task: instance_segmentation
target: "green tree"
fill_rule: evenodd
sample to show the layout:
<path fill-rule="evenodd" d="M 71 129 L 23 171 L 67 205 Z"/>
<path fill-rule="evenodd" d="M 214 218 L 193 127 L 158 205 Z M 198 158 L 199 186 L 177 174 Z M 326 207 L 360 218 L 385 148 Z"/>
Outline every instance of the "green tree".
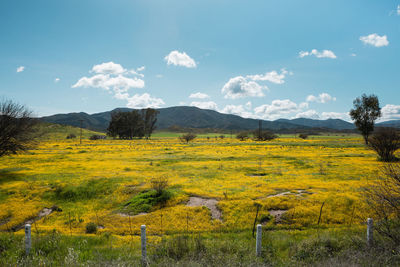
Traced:
<path fill-rule="evenodd" d="M 151 108 L 147 108 L 146 110 L 142 110 L 142 115 L 144 127 L 144 134 L 146 138 L 150 138 L 152 133 L 155 129 L 156 127 L 155 125 L 157 121 L 157 116 L 159 113 L 160 112 L 156 110 Z"/>
<path fill-rule="evenodd" d="M 364 93 L 361 97 L 357 97 L 353 102 L 353 109 L 350 110 L 350 115 L 355 124 L 355 125 L 362 135 L 366 144 L 368 145 L 368 141 L 369 135 L 373 132 L 374 128 L 374 124 L 377 119 L 381 116 L 381 109 L 379 105 L 379 101 L 377 96 L 373 95 L 368 96 Z"/>
<path fill-rule="evenodd" d="M 138 111 L 134 110 L 133 111 L 127 112 L 118 111 L 111 114 L 111 120 L 109 126 L 107 130 L 107 134 L 113 137 L 118 137 L 122 139 L 132 139 L 135 137 L 143 138 L 144 134 L 144 123 L 143 119 L 141 115 Z"/>

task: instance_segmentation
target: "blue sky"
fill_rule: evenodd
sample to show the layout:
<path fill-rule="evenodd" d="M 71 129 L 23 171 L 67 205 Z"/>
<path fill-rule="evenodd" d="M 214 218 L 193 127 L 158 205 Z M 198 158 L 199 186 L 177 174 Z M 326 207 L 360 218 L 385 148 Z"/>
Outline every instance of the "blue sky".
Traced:
<path fill-rule="evenodd" d="M 214 0 L 190 1 L 78 0 L 59 1 L 49 0 L 5 0 L 0 2 L 0 96 L 14 100 L 31 108 L 38 116 L 70 112 L 100 112 L 126 106 L 134 108 L 192 105 L 247 117 L 269 119 L 305 117 L 325 119 L 330 117 L 347 119 L 354 98 L 364 93 L 378 95 L 383 109 L 383 120 L 400 119 L 399 61 L 400 57 L 400 1 L 356 0 L 256 1 Z"/>

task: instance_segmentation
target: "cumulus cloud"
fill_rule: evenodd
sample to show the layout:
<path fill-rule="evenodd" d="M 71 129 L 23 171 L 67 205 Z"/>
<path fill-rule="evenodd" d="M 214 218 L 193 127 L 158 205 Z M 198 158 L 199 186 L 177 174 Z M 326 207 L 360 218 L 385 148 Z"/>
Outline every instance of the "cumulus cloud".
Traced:
<path fill-rule="evenodd" d="M 138 72 L 144 71 L 145 70 L 145 66 L 142 66 L 138 68 L 135 70 Z"/>
<path fill-rule="evenodd" d="M 16 70 L 17 73 L 23 72 L 25 70 L 25 66 L 19 66 Z"/>
<path fill-rule="evenodd" d="M 79 87 L 88 88 L 88 87 L 95 88 L 101 88 L 113 94 L 116 99 L 125 100 L 127 101 L 127 106 L 133 108 L 159 107 L 164 104 L 165 104 L 163 100 L 159 98 L 153 98 L 147 93 L 141 94 L 143 95 L 136 94 L 132 96 L 129 94 L 129 90 L 135 88 L 144 88 L 145 84 L 143 79 L 144 75 L 136 72 L 135 70 L 129 70 L 124 68 L 119 64 L 112 62 L 108 62 L 93 66 L 90 72 L 94 75 L 89 77 L 85 76 L 79 79 L 71 88 L 81 88 Z M 137 69 L 144 70 L 144 66 Z"/>
<path fill-rule="evenodd" d="M 59 79 L 58 77 L 54 79 L 54 82 L 57 83 L 60 81 L 60 77 Z"/>
<path fill-rule="evenodd" d="M 318 58 L 329 58 L 333 59 L 337 58 L 333 51 L 329 50 L 318 51 L 317 49 L 312 49 L 310 52 L 306 51 L 300 51 L 299 53 L 299 57 L 302 58 L 303 58 L 307 56 L 314 56 Z"/>
<path fill-rule="evenodd" d="M 320 118 L 325 120 L 328 119 L 339 119 L 347 121 L 350 121 L 350 117 L 348 113 L 330 112 L 322 112 Z"/>
<path fill-rule="evenodd" d="M 322 93 L 318 95 L 320 96 L 309 95 L 306 100 L 308 102 L 326 103 L 332 101 L 336 101 L 336 97 L 332 97 L 332 96 L 326 93 Z"/>
<path fill-rule="evenodd" d="M 195 68 L 196 66 L 196 64 L 194 60 L 188 55 L 184 52 L 182 52 L 182 53 L 176 50 L 172 51 L 168 54 L 168 55 L 164 57 L 164 59 L 167 63 L 167 65 L 183 66 L 184 67 L 191 68 Z"/>
<path fill-rule="evenodd" d="M 205 99 L 210 97 L 208 96 L 210 95 L 204 94 L 206 93 L 196 92 L 198 93 L 194 93 L 190 94 L 189 98 Z"/>
<path fill-rule="evenodd" d="M 193 101 L 195 102 L 191 102 L 190 106 L 194 106 L 199 108 L 204 109 L 217 110 L 218 108 L 217 104 L 216 103 L 212 101 L 207 101 L 201 102 Z"/>
<path fill-rule="evenodd" d="M 286 100 L 274 100 L 270 103 L 272 104 L 267 104 L 259 106 L 254 109 L 256 115 L 260 118 L 271 120 L 281 118 L 287 115 L 292 113 L 299 112 L 300 110 L 299 106 L 295 103 L 288 99 L 284 99 Z"/>
<path fill-rule="evenodd" d="M 227 105 L 221 110 L 220 111 L 221 113 L 237 115 L 246 118 L 250 118 L 254 117 L 254 116 L 250 110 L 251 108 L 251 103 L 249 101 L 245 106 L 241 105 Z M 250 105 L 248 104 L 250 103 Z"/>
<path fill-rule="evenodd" d="M 264 86 L 261 86 L 261 85 L 253 81 L 248 81 L 245 77 L 241 76 L 236 76 L 238 77 L 231 78 L 223 87 L 221 91 L 225 96 L 223 97 L 231 99 L 236 99 L 246 97 L 262 97 L 264 96 L 263 89 L 268 89 Z"/>
<path fill-rule="evenodd" d="M 296 118 L 304 118 L 315 119 L 319 119 L 319 117 L 318 113 L 314 110 L 306 110 L 308 111 L 301 112 L 296 114 L 295 117 Z"/>
<path fill-rule="evenodd" d="M 391 120 L 396 120 L 400 119 L 400 105 L 396 105 L 388 104 L 383 107 L 382 107 L 381 111 L 382 115 L 381 119 L 382 121 Z"/>
<path fill-rule="evenodd" d="M 160 98 L 155 98 L 151 97 L 148 93 L 145 93 L 141 95 L 137 94 L 131 97 L 126 97 L 127 102 L 128 100 L 127 107 L 132 108 L 138 109 L 147 108 L 158 108 L 165 104 L 163 100 Z"/>
<path fill-rule="evenodd" d="M 365 36 L 362 36 L 359 38 L 363 43 L 367 45 L 371 45 L 377 47 L 381 47 L 390 45 L 386 35 L 380 36 L 378 34 L 374 33 L 369 35 Z"/>
<path fill-rule="evenodd" d="M 400 5 L 398 5 L 397 8 L 397 15 L 400 15 Z"/>
<path fill-rule="evenodd" d="M 285 77 L 288 73 L 289 72 L 285 69 L 281 69 L 281 74 L 274 70 L 275 71 L 268 72 L 264 74 L 249 75 L 246 77 L 254 81 L 267 81 L 278 84 L 282 84 L 286 81 L 284 81 Z"/>

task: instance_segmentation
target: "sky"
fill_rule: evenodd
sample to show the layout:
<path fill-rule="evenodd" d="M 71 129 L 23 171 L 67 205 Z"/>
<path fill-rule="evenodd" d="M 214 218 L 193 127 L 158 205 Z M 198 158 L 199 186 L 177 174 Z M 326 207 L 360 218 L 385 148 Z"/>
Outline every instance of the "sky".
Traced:
<path fill-rule="evenodd" d="M 195 106 L 244 117 L 271 120 L 282 118 L 308 118 L 319 119 L 338 118 L 350 120 L 348 113 L 355 98 L 364 94 L 378 95 L 382 109 L 382 120 L 400 119 L 400 1 L 358 0 L 290 0 L 241 0 L 158 0 L 70 0 L 66 1 L 42 0 L 1 0 L 0 5 L 0 98 L 13 100 L 30 108 L 36 116 L 75 112 L 97 113 L 111 110 L 118 107 L 145 108 L 160 108 L 174 106 Z"/>

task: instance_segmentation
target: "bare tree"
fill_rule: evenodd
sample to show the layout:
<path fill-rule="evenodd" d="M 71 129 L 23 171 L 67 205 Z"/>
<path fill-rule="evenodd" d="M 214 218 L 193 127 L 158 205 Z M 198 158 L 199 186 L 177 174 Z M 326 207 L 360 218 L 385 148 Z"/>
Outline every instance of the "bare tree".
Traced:
<path fill-rule="evenodd" d="M 400 244 L 400 163 L 390 163 L 381 167 L 381 174 L 378 180 L 368 187 L 365 192 L 367 206 L 369 206 L 374 218 L 378 221 L 375 226 L 377 232 L 393 241 L 396 245 Z"/>
<path fill-rule="evenodd" d="M 189 143 L 191 141 L 197 137 L 196 135 L 191 133 L 186 133 L 188 134 L 185 134 L 179 137 L 179 139 L 183 142 Z"/>
<path fill-rule="evenodd" d="M 0 156 L 18 153 L 20 151 L 24 151 L 30 148 L 33 143 L 34 139 L 34 126 L 37 122 L 37 120 L 31 117 L 31 112 L 24 106 L 16 103 L 10 100 L 2 100 L 0 103 Z"/>
<path fill-rule="evenodd" d="M 392 128 L 379 128 L 372 136 L 369 140 L 369 145 L 372 149 L 376 151 L 382 161 L 389 162 L 398 160 L 394 154 L 400 147 L 400 135 L 398 131 Z"/>

